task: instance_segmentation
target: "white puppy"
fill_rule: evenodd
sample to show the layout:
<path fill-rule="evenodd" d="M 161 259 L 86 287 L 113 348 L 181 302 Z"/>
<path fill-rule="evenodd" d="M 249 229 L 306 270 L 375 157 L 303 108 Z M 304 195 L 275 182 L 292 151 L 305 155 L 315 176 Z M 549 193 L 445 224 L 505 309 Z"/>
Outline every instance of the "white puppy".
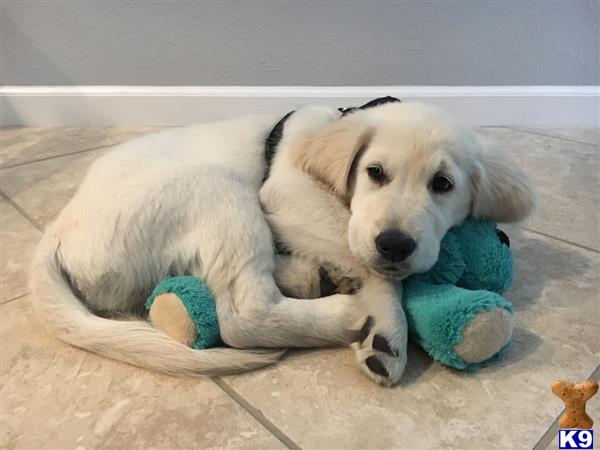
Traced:
<path fill-rule="evenodd" d="M 296 297 L 311 297 L 319 294 L 315 288 L 319 270 L 325 268 L 335 283 L 354 288 L 374 273 L 392 280 L 400 280 L 413 273 L 428 271 L 437 260 L 441 239 L 449 228 L 459 223 L 468 215 L 504 222 L 518 221 L 529 215 L 535 205 L 536 197 L 526 175 L 496 149 L 484 148 L 472 130 L 461 126 L 439 109 L 416 103 L 389 102 L 365 109 L 357 109 L 342 117 L 338 110 L 322 107 L 308 107 L 295 112 L 287 121 L 270 173 L 260 192 L 263 209 L 277 241 L 292 254 L 278 257 L 277 283 Z M 354 345 L 360 362 L 367 361 L 365 372 L 381 384 L 397 378 L 395 359 L 402 357 L 405 338 L 405 321 L 396 299 L 381 295 L 364 305 L 371 319 Z M 464 343 L 461 349 L 464 360 L 481 361 L 495 354 L 510 337 L 512 315 L 482 314 L 477 323 L 495 336 L 503 336 L 504 341 Z M 297 274 L 313 282 L 302 284 Z M 401 296 L 401 283 L 396 283 L 397 294 Z"/>
<path fill-rule="evenodd" d="M 337 294 L 307 302 L 283 296 L 274 280 L 273 238 L 257 199 L 265 171 L 264 142 L 278 117 L 254 116 L 162 132 L 125 143 L 95 162 L 77 193 L 44 235 L 34 261 L 32 280 L 36 308 L 47 326 L 66 342 L 107 356 L 170 373 L 215 374 L 256 368 L 274 362 L 282 352 L 215 349 L 196 351 L 176 342 L 141 320 L 113 320 L 99 316 L 139 312 L 152 287 L 167 275 L 191 274 L 203 278 L 214 292 L 222 339 L 233 348 L 311 346 L 354 343 L 361 368 L 377 382 L 388 384 L 398 381 L 406 364 L 406 322 L 392 284 L 386 278 L 402 278 L 414 272 L 426 270 L 435 262 L 441 238 L 449 227 L 461 221 L 468 213 L 503 220 L 519 220 L 533 208 L 533 195 L 524 176 L 497 156 L 482 151 L 474 135 L 434 109 L 420 105 L 395 103 L 354 112 L 344 117 L 330 108 L 306 107 L 289 116 L 278 151 L 260 196 L 268 219 L 281 243 L 294 254 L 278 258 L 277 282 L 284 292 L 315 297 L 315 273 L 324 266 L 334 280 L 359 280 L 362 287 L 356 295 Z"/>

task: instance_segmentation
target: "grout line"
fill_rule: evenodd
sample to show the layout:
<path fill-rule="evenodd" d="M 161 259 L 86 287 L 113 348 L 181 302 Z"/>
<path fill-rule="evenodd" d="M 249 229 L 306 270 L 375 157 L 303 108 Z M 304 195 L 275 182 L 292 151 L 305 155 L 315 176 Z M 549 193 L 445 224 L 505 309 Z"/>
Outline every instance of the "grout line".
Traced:
<path fill-rule="evenodd" d="M 7 194 L 0 190 L 0 197 L 4 199 L 8 203 L 15 209 L 37 229 L 42 232 L 44 231 L 43 227 L 36 222 L 26 211 L 10 198 Z"/>
<path fill-rule="evenodd" d="M 258 409 L 253 406 L 220 377 L 212 377 L 211 380 L 218 386 L 257 421 L 282 443 L 283 445 L 292 450 L 301 450 L 301 447 L 297 444 L 272 422 L 267 418 L 264 415 L 261 410 Z"/>
<path fill-rule="evenodd" d="M 558 432 L 558 423 L 560 418 L 564 411 L 564 408 L 556 417 L 540 438 L 537 443 L 533 446 L 532 450 L 543 450 L 547 449 L 554 439 Z"/>
<path fill-rule="evenodd" d="M 553 421 L 534 446 L 531 450 L 543 450 L 547 449 L 557 435 L 559 428 L 559 422 L 560 418 L 564 412 L 564 407 Z M 587 380 L 600 381 L 600 365 L 598 365 L 591 374 Z"/>
<path fill-rule="evenodd" d="M 112 143 L 108 144 L 99 146 L 62 154 L 45 157 L 13 164 L 5 165 L 0 166 L 0 170 L 14 168 L 34 163 L 70 156 L 78 154 L 107 148 L 115 146 L 120 143 Z"/>
<path fill-rule="evenodd" d="M 29 295 L 28 291 L 27 293 L 22 294 L 5 301 L 0 303 L 0 306 L 2 306 L 20 299 L 28 295 Z"/>
<path fill-rule="evenodd" d="M 580 244 L 564 239 L 539 231 L 532 229 L 526 227 L 521 225 L 517 226 L 529 232 L 536 234 L 555 240 L 589 251 L 600 254 L 600 250 Z"/>
<path fill-rule="evenodd" d="M 548 137 L 574 143 L 593 146 L 598 148 L 598 145 L 590 142 L 582 141 L 561 136 L 552 134 L 547 134 L 542 132 L 523 129 L 513 126 L 491 126 L 491 128 L 499 128 L 508 129 L 521 132 L 544 137 Z"/>

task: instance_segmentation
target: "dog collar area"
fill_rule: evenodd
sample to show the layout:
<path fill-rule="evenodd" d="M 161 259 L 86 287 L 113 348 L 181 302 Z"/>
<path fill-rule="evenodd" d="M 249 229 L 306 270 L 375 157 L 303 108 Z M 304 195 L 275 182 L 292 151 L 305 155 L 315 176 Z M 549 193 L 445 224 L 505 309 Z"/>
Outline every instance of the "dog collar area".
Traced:
<path fill-rule="evenodd" d="M 263 183 L 269 177 L 271 165 L 279 144 L 283 136 L 285 122 L 292 116 L 295 110 L 287 113 L 277 122 L 271 130 L 265 141 L 265 158 L 266 164 L 265 173 L 263 179 Z M 357 107 L 337 108 L 342 113 L 341 118 L 355 111 L 360 110 L 367 109 L 379 106 L 383 104 L 390 103 L 401 102 L 401 100 L 395 97 L 389 96 L 374 99 L 361 106 Z"/>

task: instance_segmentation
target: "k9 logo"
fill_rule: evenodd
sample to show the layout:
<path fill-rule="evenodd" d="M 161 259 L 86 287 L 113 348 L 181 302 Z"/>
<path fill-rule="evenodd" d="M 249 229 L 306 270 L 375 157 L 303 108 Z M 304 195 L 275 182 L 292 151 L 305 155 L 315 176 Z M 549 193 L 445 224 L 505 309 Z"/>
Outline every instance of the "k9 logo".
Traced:
<path fill-rule="evenodd" d="M 562 429 L 559 429 L 559 450 L 568 449 L 593 449 L 593 430 Z"/>

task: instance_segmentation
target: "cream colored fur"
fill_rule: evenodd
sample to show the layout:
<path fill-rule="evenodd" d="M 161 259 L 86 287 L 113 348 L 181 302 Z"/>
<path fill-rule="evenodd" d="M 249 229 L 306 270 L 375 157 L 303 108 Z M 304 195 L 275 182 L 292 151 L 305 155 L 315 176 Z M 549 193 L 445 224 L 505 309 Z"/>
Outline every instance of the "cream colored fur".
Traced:
<path fill-rule="evenodd" d="M 326 125 L 317 134 L 310 134 L 305 138 L 296 139 L 291 155 L 293 165 L 327 186 L 334 193 L 344 200 L 348 200 L 348 181 L 352 165 L 359 151 L 367 145 L 374 130 L 359 121 L 353 121 L 352 116 L 345 120 L 337 120 Z"/>

